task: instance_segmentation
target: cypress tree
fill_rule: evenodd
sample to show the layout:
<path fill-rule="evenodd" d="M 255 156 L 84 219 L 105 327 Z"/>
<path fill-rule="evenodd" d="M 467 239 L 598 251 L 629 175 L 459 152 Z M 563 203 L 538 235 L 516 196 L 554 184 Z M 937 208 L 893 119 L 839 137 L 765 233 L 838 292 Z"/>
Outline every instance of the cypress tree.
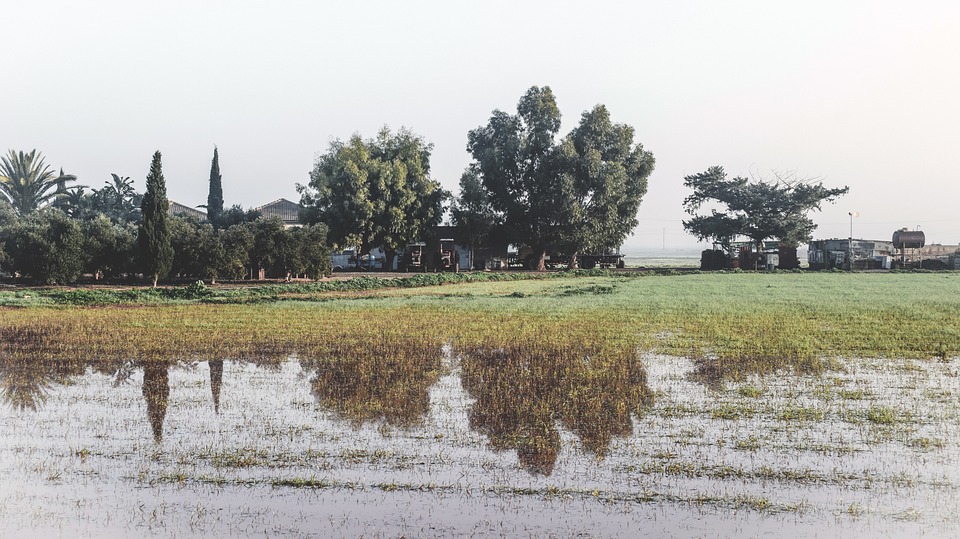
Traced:
<path fill-rule="evenodd" d="M 169 204 L 166 194 L 165 182 L 162 173 L 161 154 L 158 150 L 153 157 L 146 184 L 146 189 L 141 206 L 142 214 L 142 221 L 139 228 L 138 241 L 140 250 L 141 266 L 146 275 L 151 275 L 153 280 L 153 287 L 156 287 L 159 277 L 167 275 L 172 267 L 173 254 L 168 227 L 168 214 Z"/>
<path fill-rule="evenodd" d="M 208 220 L 216 226 L 216 222 L 223 210 L 222 175 L 221 177 L 219 166 L 218 151 L 215 146 L 211 167 L 209 183 L 209 190 L 207 202 L 207 214 Z"/>

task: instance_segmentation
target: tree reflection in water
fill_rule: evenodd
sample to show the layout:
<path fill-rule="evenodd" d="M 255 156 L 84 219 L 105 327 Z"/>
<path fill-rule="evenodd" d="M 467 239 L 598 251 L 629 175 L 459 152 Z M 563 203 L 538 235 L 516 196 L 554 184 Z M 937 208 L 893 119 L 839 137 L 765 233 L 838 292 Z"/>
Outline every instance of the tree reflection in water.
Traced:
<path fill-rule="evenodd" d="M 420 424 L 430 409 L 429 388 L 439 379 L 442 369 L 442 344 L 436 339 L 380 335 L 379 338 L 359 337 L 353 338 L 345 337 L 336 343 L 304 352 L 300 364 L 305 371 L 314 371 L 315 375 L 311 382 L 312 392 L 320 404 L 358 426 L 367 421 L 384 421 L 391 426 L 408 427 Z"/>
<path fill-rule="evenodd" d="M 0 328 L 0 395 L 5 404 L 19 410 L 36 410 L 44 404 L 54 384 L 67 383 L 72 377 L 82 374 L 86 368 L 84 363 L 71 358 L 63 347 L 48 349 L 47 345 L 62 332 L 62 328 L 52 327 L 26 327 L 6 326 Z"/>
<path fill-rule="evenodd" d="M 645 370 L 634 349 L 613 349 L 590 343 L 555 343 L 548 339 L 540 339 L 536 344 L 514 343 L 498 346 L 488 344 L 465 346 L 457 349 L 462 358 L 462 385 L 475 400 L 469 416 L 470 426 L 488 436 L 494 450 L 516 449 L 520 465 L 530 473 L 548 475 L 552 473 L 560 447 L 560 439 L 556 424 L 558 420 L 581 439 L 584 448 L 600 458 L 606 457 L 612 438 L 629 435 L 632 431 L 631 414 L 640 414 L 652 401 L 652 393 L 647 385 Z"/>
<path fill-rule="evenodd" d="M 84 373 L 89 367 L 92 371 L 114 376 L 114 387 L 126 384 L 136 368 L 143 366 L 142 394 L 146 402 L 147 418 L 156 442 L 162 441 L 164 423 L 170 394 L 169 371 L 174 362 L 162 359 L 138 361 L 105 361 L 91 360 L 84 362 L 51 358 L 47 351 L 40 355 L 21 353 L 15 355 L 4 353 L 0 356 L 0 395 L 5 404 L 15 409 L 37 411 L 47 399 L 54 386 L 71 383 L 71 379 Z M 212 360 L 210 364 L 211 389 L 214 407 L 218 411 L 222 382 L 223 360 Z"/>
<path fill-rule="evenodd" d="M 159 443 L 163 436 L 163 424 L 166 413 L 170 390 L 168 373 L 169 363 L 162 361 L 148 361 L 143 364 L 143 379 L 142 392 L 146 402 L 148 419 L 152 429 L 155 442 Z"/>
<path fill-rule="evenodd" d="M 54 370 L 55 366 L 53 362 L 26 361 L 5 356 L 0 364 L 0 377 L 2 381 L 0 392 L 4 403 L 18 410 L 37 410 L 46 400 L 53 383 L 57 376 Z"/>
<path fill-rule="evenodd" d="M 584 449 L 601 459 L 607 455 L 613 438 L 630 435 L 632 428 L 632 414 L 639 414 L 652 400 L 642 363 L 633 347 L 541 337 L 528 342 L 519 340 L 458 346 L 454 351 L 462 357 L 462 386 L 475 400 L 469 415 L 470 427 L 487 435 L 494 450 L 516 450 L 521 466 L 533 474 L 551 475 L 561 446 L 558 422 L 580 438 Z M 439 335 L 431 338 L 381 334 L 374 337 L 353 335 L 304 347 L 296 351 L 303 371 L 312 372 L 311 389 L 318 402 L 356 425 L 379 420 L 391 426 L 408 427 L 419 425 L 430 411 L 429 389 L 443 373 L 442 344 Z M 29 346 L 45 336 L 7 330 L 5 343 L 0 344 L 0 386 L 5 403 L 19 409 L 35 409 L 41 405 L 53 384 L 66 382 L 89 369 L 114 376 L 116 384 L 124 383 L 138 366 L 143 368 L 142 394 L 146 402 L 148 420 L 156 443 L 161 441 L 170 392 L 169 369 L 179 361 L 169 358 L 55 360 L 55 352 Z M 277 369 L 288 357 L 288 348 L 264 349 L 251 346 L 249 354 L 237 361 L 249 361 L 268 369 Z M 224 367 L 223 358 L 208 359 L 213 409 L 219 413 Z"/>
<path fill-rule="evenodd" d="M 223 369 L 223 360 L 209 360 L 208 365 L 210 373 L 210 378 L 211 392 L 214 405 L 215 413 L 219 415 L 220 403 L 220 394 L 222 385 Z"/>

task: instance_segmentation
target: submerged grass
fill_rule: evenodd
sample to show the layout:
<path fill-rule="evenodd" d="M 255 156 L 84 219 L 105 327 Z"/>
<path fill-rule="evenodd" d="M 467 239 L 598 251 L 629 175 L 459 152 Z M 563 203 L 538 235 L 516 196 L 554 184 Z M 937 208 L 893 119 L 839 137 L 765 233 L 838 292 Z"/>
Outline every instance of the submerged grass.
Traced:
<path fill-rule="evenodd" d="M 466 349 L 491 348 L 526 342 L 535 347 L 552 339 L 615 350 L 632 358 L 640 350 L 692 357 L 705 378 L 742 380 L 751 375 L 785 371 L 815 373 L 831 367 L 828 359 L 840 357 L 896 357 L 920 359 L 954 357 L 960 352 L 960 274 L 844 274 L 840 273 L 714 274 L 633 277 L 592 272 L 570 274 L 432 274 L 391 280 L 367 278 L 311 284 L 273 285 L 243 289 L 210 289 L 199 284 L 176 292 L 82 290 L 35 292 L 41 297 L 64 305 L 0 308 L 0 353 L 6 362 L 18 358 L 92 359 L 117 364 L 132 360 L 248 359 L 267 362 L 282 360 L 292 354 L 321 358 L 328 348 L 350 342 L 354 350 L 375 349 L 382 336 L 406 336 L 411 347 L 435 350 L 445 341 Z M 162 303 L 138 302 L 155 294 L 167 295 Z M 380 348 L 377 357 L 391 354 Z M 95 302 L 98 306 L 70 306 Z M 343 350 L 339 356 L 357 355 Z"/>

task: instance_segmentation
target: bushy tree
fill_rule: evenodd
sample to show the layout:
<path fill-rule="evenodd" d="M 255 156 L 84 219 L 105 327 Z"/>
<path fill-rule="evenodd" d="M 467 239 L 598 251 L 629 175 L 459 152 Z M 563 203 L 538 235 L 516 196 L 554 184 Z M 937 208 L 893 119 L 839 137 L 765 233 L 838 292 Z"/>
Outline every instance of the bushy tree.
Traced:
<path fill-rule="evenodd" d="M 711 240 L 727 247 L 739 236 L 750 238 L 760 249 L 766 239 L 775 239 L 794 247 L 811 239 L 816 226 L 808 216 L 811 211 L 819 211 L 822 202 L 832 202 L 849 191 L 848 187 L 830 189 L 823 186 L 822 182 L 816 183 L 790 175 L 784 177 L 777 174 L 774 180 L 759 179 L 752 181 L 742 177 L 728 179 L 722 166 L 714 166 L 703 172 L 684 177 L 684 185 L 694 191 L 684 201 L 684 209 L 693 217 L 683 223 L 686 230 L 701 240 Z M 696 214 L 706 204 L 720 207 L 711 208 L 709 216 Z"/>
<path fill-rule="evenodd" d="M 469 132 L 467 148 L 474 160 L 464 177 L 470 182 L 477 176 L 483 194 L 466 192 L 475 201 L 488 204 L 496 218 L 519 243 L 532 248 L 537 269 L 544 270 L 546 252 L 563 249 L 572 255 L 584 250 L 618 247 L 637 223 L 636 215 L 654 164 L 653 156 L 633 141 L 634 131 L 630 126 L 612 123 L 605 107 L 600 105 L 582 115 L 580 124 L 561 143 L 556 140 L 561 123 L 560 111 L 550 88 L 533 86 L 519 101 L 515 116 L 496 109 L 487 124 Z"/>
<path fill-rule="evenodd" d="M 261 217 L 261 213 L 253 209 L 245 210 L 239 205 L 234 205 L 227 209 L 221 212 L 213 223 L 215 227 L 222 229 L 228 228 L 237 224 L 248 223 L 252 223 Z"/>
<path fill-rule="evenodd" d="M 174 252 L 173 264 L 170 271 L 176 275 L 210 279 L 211 284 L 215 284 L 222 272 L 224 265 L 225 250 L 219 232 L 208 222 L 201 223 L 192 219 L 180 217 L 175 217 L 170 220 L 171 242 Z"/>
<path fill-rule="evenodd" d="M 196 263 L 199 275 L 210 279 L 211 284 L 215 284 L 217 279 L 220 277 L 221 269 L 224 265 L 225 251 L 220 236 L 211 223 L 200 223 L 197 227 L 195 239 L 196 243 L 197 260 Z"/>
<path fill-rule="evenodd" d="M 166 194 L 166 189 L 162 171 L 161 154 L 158 150 L 153 157 L 147 180 L 146 189 L 141 205 L 142 221 L 139 228 L 138 239 L 140 250 L 140 262 L 145 274 L 152 277 L 152 286 L 156 287 L 158 279 L 162 276 L 166 276 L 170 271 L 173 260 L 173 250 L 171 246 L 167 221 L 169 204 Z"/>
<path fill-rule="evenodd" d="M 234 279 L 240 279 L 246 276 L 250 259 L 250 253 L 253 248 L 254 242 L 253 225 L 249 223 L 239 223 L 226 228 L 220 229 L 219 233 L 221 244 L 223 248 L 223 257 L 217 273 L 221 278 Z"/>
<path fill-rule="evenodd" d="M 637 215 L 641 201 L 647 190 L 647 180 L 654 168 L 654 157 L 640 145 L 634 143 L 634 129 L 628 125 L 613 123 L 607 110 L 602 104 L 583 114 L 580 123 L 562 142 L 562 151 L 564 163 L 563 186 L 564 201 L 558 209 L 564 214 L 565 225 L 560 230 L 562 249 L 569 254 L 571 267 L 575 265 L 577 254 L 586 251 L 601 252 L 618 248 L 638 223 Z"/>
<path fill-rule="evenodd" d="M 368 253 L 372 247 L 381 247 L 388 256 L 387 267 L 391 264 L 396 252 L 410 242 L 422 239 L 429 230 L 440 222 L 449 193 L 429 177 L 432 146 L 408 130 L 402 129 L 394 135 L 385 127 L 375 139 L 365 140 L 355 134 L 348 142 L 334 141 L 327 152 L 317 158 L 308 185 L 298 185 L 304 210 L 302 217 L 308 223 L 324 223 L 329 227 L 329 241 L 340 248 L 357 246 L 361 254 Z"/>
<path fill-rule="evenodd" d="M 289 277 L 295 256 L 295 247 L 289 233 L 285 230 L 282 221 L 278 218 L 262 218 L 253 223 L 253 244 L 250 253 L 250 266 L 255 272 L 262 268 L 268 276 L 279 277 Z"/>
<path fill-rule="evenodd" d="M 40 284 L 63 284 L 77 282 L 86 263 L 87 255 L 84 249 L 84 237 L 78 222 L 70 218 L 60 210 L 50 208 L 21 219 L 14 224 L 4 227 L 0 233 L 8 259 L 8 269 L 12 272 L 31 279 Z"/>
<path fill-rule="evenodd" d="M 294 257 L 291 272 L 296 275 L 302 275 L 315 280 L 331 274 L 331 264 L 330 251 L 326 244 L 327 240 L 327 227 L 323 224 L 317 224 L 291 229 L 291 233 L 294 245 Z"/>
<path fill-rule="evenodd" d="M 555 138 L 561 124 L 561 115 L 550 87 L 531 87 L 519 101 L 516 116 L 496 109 L 487 124 L 469 132 L 467 149 L 474 159 L 473 167 L 478 171 L 492 208 L 519 243 L 530 247 L 536 256 L 538 269 L 543 270 L 546 252 L 557 243 L 559 230 L 563 225 L 559 209 L 563 200 L 558 155 Z"/>
<path fill-rule="evenodd" d="M 191 219 L 179 216 L 170 216 L 168 223 L 168 227 L 173 255 L 170 270 L 171 275 L 184 277 L 191 276 L 199 276 L 197 241 L 196 236 L 199 223 Z"/>
<path fill-rule="evenodd" d="M 131 271 L 136 245 L 136 228 L 129 224 L 121 223 L 116 223 L 104 215 L 100 214 L 80 224 L 84 239 L 84 250 L 88 257 L 85 267 L 85 271 L 93 275 L 96 280 L 102 277 L 115 277 Z"/>

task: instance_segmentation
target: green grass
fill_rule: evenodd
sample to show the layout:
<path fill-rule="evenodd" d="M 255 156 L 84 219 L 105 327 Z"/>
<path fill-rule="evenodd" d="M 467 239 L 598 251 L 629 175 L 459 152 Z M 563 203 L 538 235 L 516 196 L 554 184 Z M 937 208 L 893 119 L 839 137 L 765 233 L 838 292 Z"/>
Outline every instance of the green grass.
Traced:
<path fill-rule="evenodd" d="M 429 336 L 429 340 L 475 347 L 537 341 L 547 335 L 568 343 L 597 343 L 626 350 L 651 351 L 695 358 L 707 373 L 730 379 L 780 371 L 819 372 L 830 366 L 825 360 L 840 357 L 888 357 L 919 359 L 956 356 L 960 350 L 960 273 L 893 273 L 871 274 L 821 273 L 726 273 L 665 275 L 582 272 L 541 274 L 505 273 L 423 275 L 393 280 L 368 278 L 312 284 L 270 285 L 237 290 L 194 286 L 158 292 L 142 289 L 106 292 L 97 289 L 0 292 L 0 303 L 19 305 L 0 309 L 0 330 L 20 355 L 30 352 L 140 359 L 176 355 L 176 359 L 219 357 L 280 357 L 349 338 L 361 343 L 378 335 Z"/>

